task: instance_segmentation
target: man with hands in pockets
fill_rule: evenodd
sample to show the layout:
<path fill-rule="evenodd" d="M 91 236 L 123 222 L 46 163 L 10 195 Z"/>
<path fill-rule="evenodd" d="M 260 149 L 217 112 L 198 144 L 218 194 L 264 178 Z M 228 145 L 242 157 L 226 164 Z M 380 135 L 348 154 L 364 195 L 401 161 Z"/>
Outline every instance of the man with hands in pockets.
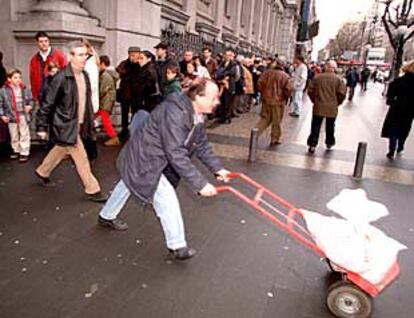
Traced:
<path fill-rule="evenodd" d="M 209 143 L 203 123 L 204 115 L 212 113 L 219 102 L 219 91 L 217 85 L 210 80 L 202 79 L 192 84 L 187 93 L 172 93 L 148 115 L 144 115 L 145 119 L 141 120 L 141 112 L 137 113 L 134 121 L 141 121 L 137 128 L 132 131 L 130 139 L 121 152 L 118 159 L 118 167 L 121 177 L 109 199 L 99 214 L 98 223 L 114 230 L 126 230 L 128 227 L 126 223 L 117 217 L 131 193 L 140 199 L 143 203 L 152 204 L 163 230 L 167 247 L 174 259 L 181 260 L 189 259 L 195 255 L 196 250 L 187 246 L 181 210 L 175 189 L 181 177 L 193 191 L 204 197 L 211 197 L 217 194 L 216 189 L 195 166 L 190 160 L 193 154 L 220 180 L 227 181 L 229 172 L 224 169 L 219 159 L 215 156 Z"/>

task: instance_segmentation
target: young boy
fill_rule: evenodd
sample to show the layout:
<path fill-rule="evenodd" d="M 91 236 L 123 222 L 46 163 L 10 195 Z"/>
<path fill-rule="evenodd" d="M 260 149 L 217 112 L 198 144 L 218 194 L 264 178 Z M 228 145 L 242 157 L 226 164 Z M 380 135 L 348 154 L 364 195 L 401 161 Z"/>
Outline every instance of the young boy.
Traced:
<path fill-rule="evenodd" d="M 167 80 L 164 91 L 164 98 L 170 94 L 176 92 L 182 92 L 182 87 L 177 77 L 179 73 L 179 67 L 173 64 L 166 66 L 166 78 Z"/>
<path fill-rule="evenodd" d="M 43 79 L 42 86 L 39 96 L 39 100 L 40 108 L 45 100 L 47 91 L 47 90 L 54 77 L 59 70 L 59 65 L 53 61 L 48 63 L 47 68 L 47 76 Z"/>
<path fill-rule="evenodd" d="M 109 138 L 104 144 L 106 146 L 118 146 L 121 144 L 116 132 L 112 124 L 110 116 L 112 111 L 113 106 L 115 102 L 116 96 L 116 84 L 119 77 L 117 72 L 113 70 L 109 70 L 108 68 L 110 65 L 110 60 L 108 56 L 102 55 L 100 58 L 99 88 L 99 96 L 100 104 L 99 109 L 96 115 L 101 117 L 104 128 Z"/>
<path fill-rule="evenodd" d="M 0 90 L 0 118 L 4 123 L 8 124 L 13 152 L 10 157 L 11 159 L 15 159 L 19 158 L 19 162 L 25 162 L 28 160 L 30 149 L 30 132 L 28 123 L 30 122 L 30 115 L 33 105 L 33 99 L 30 91 L 22 82 L 21 70 L 13 69 L 7 74 L 7 82 Z"/>

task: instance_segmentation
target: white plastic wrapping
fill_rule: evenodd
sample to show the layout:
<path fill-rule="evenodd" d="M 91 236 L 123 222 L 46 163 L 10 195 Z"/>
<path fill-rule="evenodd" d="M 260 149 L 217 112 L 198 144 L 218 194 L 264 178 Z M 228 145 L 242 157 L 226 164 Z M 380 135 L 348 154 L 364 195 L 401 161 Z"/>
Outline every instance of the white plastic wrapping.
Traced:
<path fill-rule="evenodd" d="M 327 208 L 355 224 L 362 223 L 370 223 L 377 220 L 382 217 L 387 216 L 389 212 L 386 206 L 380 203 L 368 199 L 366 193 L 363 189 L 345 189 L 327 203 Z"/>
<path fill-rule="evenodd" d="M 368 223 L 388 214 L 388 209 L 380 203 L 368 200 L 365 191 L 361 189 L 355 190 L 345 189 L 337 196 L 330 201 L 327 206 L 334 211 L 345 218 L 343 219 L 331 216 L 324 216 L 318 213 L 305 210 L 302 210 L 309 231 L 312 235 L 317 245 L 333 263 L 349 271 L 357 273 L 372 284 L 377 284 L 381 282 L 390 268 L 397 260 L 398 251 L 408 248 L 392 238 L 385 235 L 382 231 Z"/>

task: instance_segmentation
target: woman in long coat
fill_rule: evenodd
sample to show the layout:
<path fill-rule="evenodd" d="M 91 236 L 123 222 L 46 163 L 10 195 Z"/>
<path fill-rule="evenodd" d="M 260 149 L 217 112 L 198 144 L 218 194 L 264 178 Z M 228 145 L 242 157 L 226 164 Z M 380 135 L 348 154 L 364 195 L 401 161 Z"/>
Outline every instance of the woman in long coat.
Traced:
<path fill-rule="evenodd" d="M 387 95 L 387 103 L 389 107 L 382 129 L 381 137 L 389 139 L 389 149 L 386 156 L 390 159 L 394 158 L 396 151 L 398 155 L 403 152 L 405 142 L 409 134 L 414 116 L 414 107 L 413 103 L 414 97 L 414 60 L 405 65 L 402 69 L 405 74 L 401 77 L 396 79 L 390 84 Z"/>
<path fill-rule="evenodd" d="M 161 94 L 158 81 L 158 78 L 154 63 L 154 57 L 151 52 L 147 51 L 140 51 L 138 58 L 138 62 L 140 66 L 138 73 L 137 79 L 136 83 L 133 83 L 133 99 L 132 103 L 136 104 L 137 110 L 142 109 L 150 113 L 161 100 Z"/>

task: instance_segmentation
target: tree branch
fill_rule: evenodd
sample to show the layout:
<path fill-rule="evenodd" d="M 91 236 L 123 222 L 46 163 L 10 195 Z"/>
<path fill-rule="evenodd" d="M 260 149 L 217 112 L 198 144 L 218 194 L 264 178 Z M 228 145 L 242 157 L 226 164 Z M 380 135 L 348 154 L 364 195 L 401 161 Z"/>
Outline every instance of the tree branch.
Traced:
<path fill-rule="evenodd" d="M 384 13 L 382 20 L 386 31 L 388 35 L 390 42 L 394 50 L 395 52 L 397 48 L 397 44 L 393 36 L 388 23 Z"/>
<path fill-rule="evenodd" d="M 414 30 L 413 30 L 407 35 L 409 36 L 405 37 L 404 42 L 405 43 L 412 37 L 414 36 Z"/>
<path fill-rule="evenodd" d="M 407 16 L 407 18 L 410 14 L 412 8 L 413 2 L 413 0 L 410 0 L 408 5 Z"/>
<path fill-rule="evenodd" d="M 388 22 L 396 29 L 397 29 L 397 26 L 396 22 L 393 21 L 390 14 L 389 10 L 391 3 L 391 1 L 390 1 L 386 4 L 386 8 L 385 8 L 383 16 L 382 15 L 383 20 L 388 18 Z"/>

